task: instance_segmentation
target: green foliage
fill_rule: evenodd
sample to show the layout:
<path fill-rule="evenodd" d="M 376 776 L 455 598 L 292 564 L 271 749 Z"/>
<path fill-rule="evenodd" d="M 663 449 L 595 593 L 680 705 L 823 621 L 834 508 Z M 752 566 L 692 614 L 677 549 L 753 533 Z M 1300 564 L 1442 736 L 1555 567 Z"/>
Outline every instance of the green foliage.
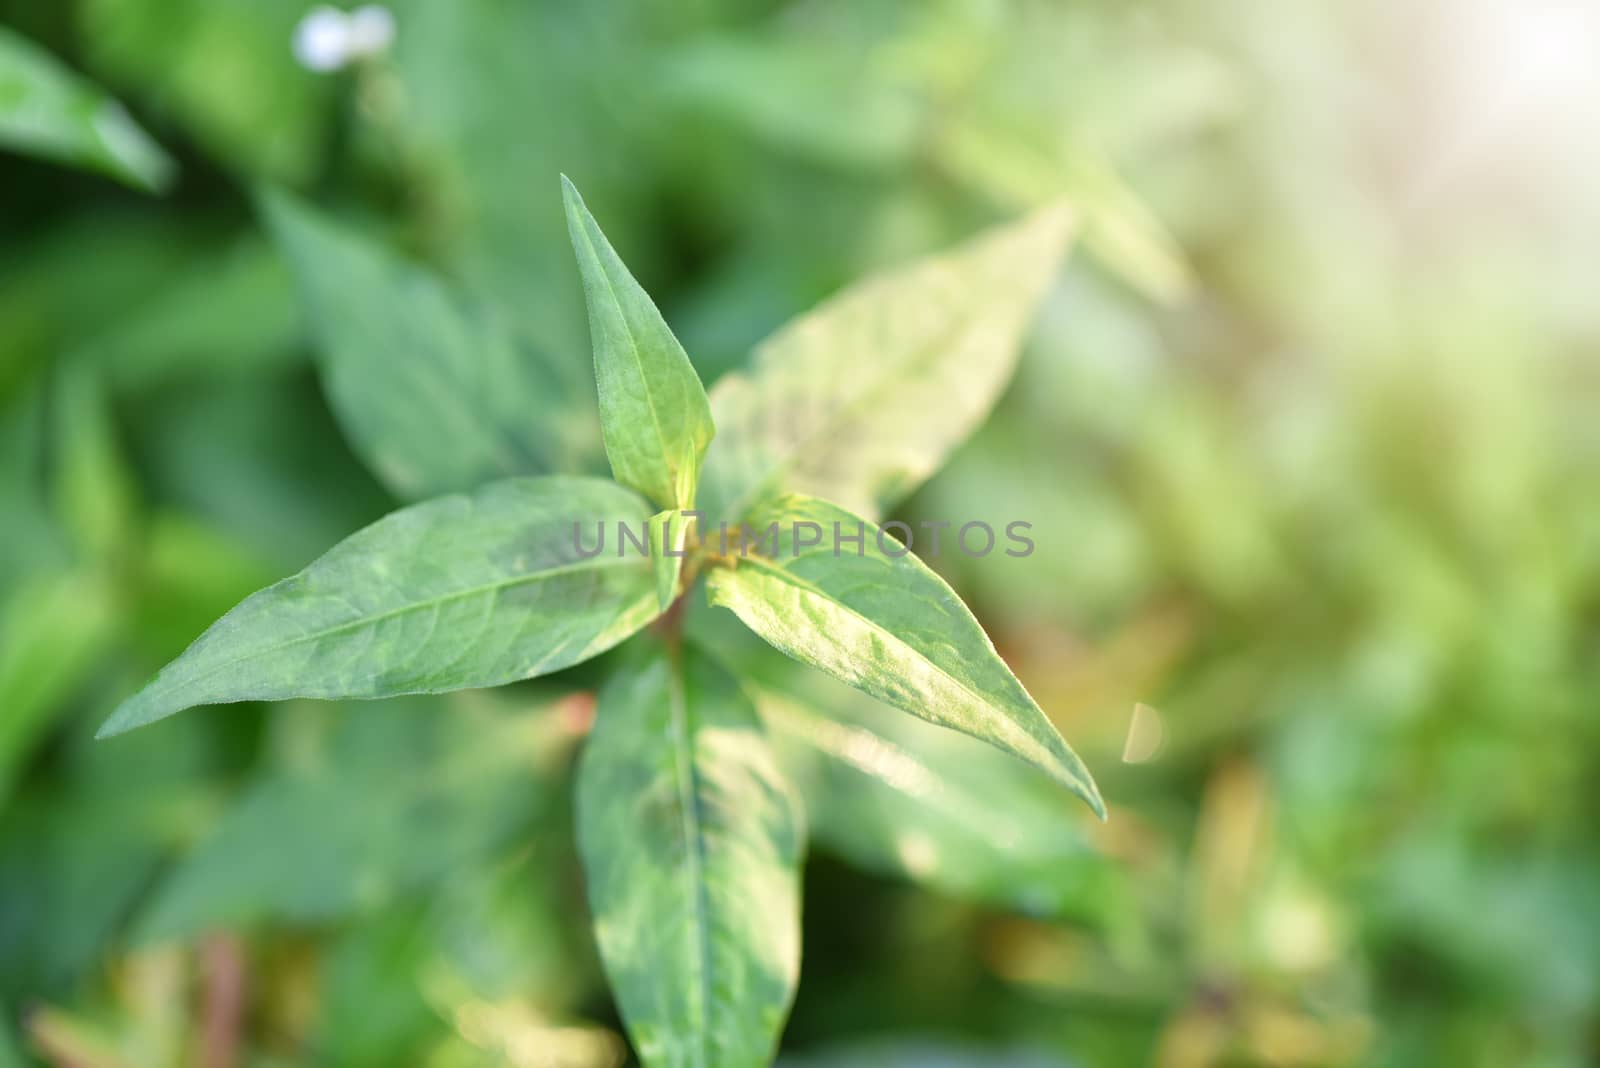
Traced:
<path fill-rule="evenodd" d="M 53 711 L 79 680 L 84 669 L 103 648 L 111 632 L 114 614 L 106 584 L 95 574 L 69 570 L 47 572 L 11 587 L 0 615 L 0 699 L 7 711 L 0 723 L 0 799 L 8 792 L 12 777 L 48 725 Z"/>
<path fill-rule="evenodd" d="M 985 901 L 1034 916 L 1068 916 L 1119 931 L 1127 926 L 1131 890 L 1116 866 L 1068 816 L 1069 800 L 1044 776 L 1017 775 L 1008 757 L 951 732 L 923 725 L 810 672 L 799 678 L 788 662 L 754 668 L 763 679 L 755 697 L 786 771 L 804 796 L 812 839 L 866 869 L 939 888 L 960 899 Z"/>
<path fill-rule="evenodd" d="M 363 459 L 394 493 L 413 500 L 471 488 L 495 478 L 549 472 L 569 464 L 582 449 L 580 430 L 563 431 L 575 422 L 555 404 L 563 395 L 543 374 L 549 368 L 495 311 L 464 299 L 423 268 L 399 260 L 375 242 L 347 232 L 281 193 L 263 196 L 263 207 L 279 245 L 298 276 L 330 401 Z M 436 435 L 449 439 L 449 448 L 440 448 Z"/>
<path fill-rule="evenodd" d="M 376 716 L 394 721 L 430 757 L 431 773 L 422 778 L 392 764 L 393 753 L 363 745 L 361 721 L 256 781 L 165 881 L 138 919 L 136 939 L 156 943 L 220 928 L 246 929 L 269 920 L 324 923 L 432 886 L 528 832 L 530 785 L 553 768 L 547 719 L 530 710 L 512 715 L 458 701 L 442 719 L 432 707 L 396 700 L 359 711 L 368 726 Z"/>
<path fill-rule="evenodd" d="M 693 528 L 693 520 L 680 509 L 669 509 L 650 517 L 648 528 L 648 548 L 656 574 L 658 602 L 664 612 L 677 597 L 685 558 L 689 555 L 685 550 Z"/>
<path fill-rule="evenodd" d="M 551 672 L 598 655 L 647 624 L 656 612 L 653 569 L 643 557 L 578 557 L 573 532 L 587 523 L 642 525 L 649 517 L 643 502 L 630 492 L 601 480 L 555 477 L 491 482 L 469 496 L 450 496 L 402 509 L 352 536 L 302 572 L 248 598 L 211 628 L 151 683 L 117 709 L 100 733 L 114 735 L 198 704 L 292 698 L 373 698 L 498 685 Z"/>
<path fill-rule="evenodd" d="M 207 0 L 83 0 L 78 16 L 87 34 L 89 60 L 113 84 L 134 83 L 152 96 L 163 110 L 177 118 L 216 157 L 238 172 L 298 183 L 310 176 L 315 165 L 319 140 L 327 130 L 328 93 L 315 77 L 295 64 L 286 46 L 298 18 L 311 6 L 297 0 L 265 0 L 259 3 L 212 3 Z"/>
<path fill-rule="evenodd" d="M 1103 818 L 1105 808 L 1086 769 L 1002 660 L 970 611 L 937 575 L 877 527 L 836 506 L 800 495 L 783 496 L 751 515 L 750 528 L 776 531 L 771 554 L 737 556 L 735 566 L 714 570 L 707 583 L 712 604 L 729 608 L 773 647 L 883 701 L 929 721 L 977 737 L 1043 769 L 1082 798 Z M 860 544 L 841 549 L 841 536 L 861 538 Z"/>
<path fill-rule="evenodd" d="M 504 480 L 402 509 L 347 539 L 301 573 L 245 599 L 112 715 L 99 735 L 115 735 L 195 705 L 293 698 L 374 698 L 500 685 L 577 665 L 615 646 L 673 604 L 683 575 L 708 571 L 707 592 L 774 646 L 915 715 L 978 737 L 1044 769 L 1105 816 L 1092 779 L 947 585 L 914 558 L 873 547 L 859 558 L 803 549 L 792 526 L 756 556 L 686 539 L 701 459 L 714 434 L 704 389 L 677 340 L 594 223 L 570 181 L 563 187 L 589 302 L 604 436 L 617 479 L 672 507 L 655 515 L 624 485 L 564 476 Z M 647 1066 L 741 1065 L 771 1061 L 798 975 L 800 819 L 749 697 L 703 654 L 672 648 L 622 671 L 605 689 L 578 779 L 578 827 L 600 952 L 632 1037 Z M 350 777 L 263 784 L 158 900 L 148 930 L 168 936 L 207 922 L 247 922 L 263 912 L 297 918 L 322 915 L 335 902 L 416 880 L 450 862 L 454 851 L 412 851 L 422 811 L 441 819 L 435 797 L 407 793 L 408 780 L 366 782 L 362 806 L 339 805 Z M 438 302 L 439 288 L 425 278 L 396 286 L 382 261 L 282 199 L 267 206 L 302 273 L 334 361 L 330 385 L 382 383 L 379 360 L 408 345 L 406 360 L 425 381 L 476 365 Z M 943 428 L 928 460 L 913 450 L 904 464 L 924 473 L 993 396 L 1065 234 L 1058 214 L 1048 220 L 1044 250 L 1021 298 L 996 285 L 997 313 L 968 298 L 967 340 L 954 339 L 944 362 L 978 366 L 989 385 L 956 429 Z M 424 442 L 414 413 L 424 398 L 473 420 L 468 400 L 506 396 L 500 382 L 462 392 L 413 390 L 410 406 L 351 389 L 351 403 L 383 410 L 365 425 L 375 441 Z M 953 282 L 944 269 L 924 269 L 850 296 L 853 313 L 875 320 L 942 306 Z M 340 860 L 283 867 L 284 848 L 261 846 L 269 828 L 295 826 L 319 809 L 339 810 L 349 825 L 325 828 L 318 845 Z M 758 524 L 856 524 L 870 542 L 881 532 L 831 504 L 789 494 L 754 512 Z M 399 291 L 443 344 L 387 319 L 381 294 Z M 442 462 L 447 481 L 485 466 L 477 439 L 452 437 L 468 458 Z M 427 484 L 380 447 L 376 465 L 403 487 Z M 982 244 L 980 262 L 1017 254 L 1015 230 Z M 626 554 L 622 528 L 641 532 L 654 560 Z M 778 469 L 744 492 L 746 497 L 786 488 Z M 808 397 L 850 387 L 843 377 L 810 384 Z M 600 542 L 590 552 L 579 536 L 593 524 Z M 617 532 L 616 556 L 603 552 L 606 530 Z M 897 425 L 871 432 L 893 443 Z M 479 786 L 494 782 L 478 762 Z M 726 448 L 749 450 L 735 433 Z"/>
<path fill-rule="evenodd" d="M 583 279 L 592 335 L 601 424 L 606 450 L 616 479 L 663 506 L 682 509 L 692 507 L 702 460 L 715 432 L 703 386 L 684 351 L 655 306 L 610 245 L 571 182 L 562 177 L 571 238 Z"/>
<path fill-rule="evenodd" d="M 730 373 L 713 390 L 712 408 L 727 440 L 707 458 L 705 508 L 710 515 L 736 522 L 764 497 L 783 490 L 820 494 L 874 519 L 918 487 L 986 416 L 1011 375 L 1032 314 L 1059 266 L 1072 232 L 1072 211 L 1060 204 L 950 252 L 861 281 L 780 330 L 756 349 L 749 374 Z"/>
<path fill-rule="evenodd" d="M 172 182 L 175 164 L 116 102 L 60 65 L 53 57 L 0 26 L 0 145 L 105 173 L 147 191 L 159 191 Z"/>
<path fill-rule="evenodd" d="M 808 1066 L 1573 1067 L 1595 1063 L 1600 1005 L 1599 662 L 1595 303 L 1596 35 L 1582 4 L 1060 4 L 1055 2 L 386 0 L 395 36 L 334 72 L 308 70 L 298 29 L 322 0 L 0 0 L 0 308 L 0 1064 L 39 1067 L 618 1068 L 646 1057 Z M 227 624 L 186 658 L 185 646 L 252 593 L 299 571 L 339 611 L 382 616 L 243 664 L 236 696 L 470 686 L 375 700 L 251 701 L 93 742 L 104 716 L 166 664 L 172 681 L 221 649 L 275 643 Z M 576 480 L 608 499 L 652 558 L 583 557 L 568 526 L 551 544 L 587 565 L 546 608 L 507 593 L 384 615 L 435 580 L 499 583 L 529 551 L 522 505 L 506 501 L 505 545 L 483 544 L 472 500 Z M 720 547 L 718 521 L 759 520 L 796 492 L 917 540 L 915 560 L 748 557 Z M 1096 772 L 1107 821 L 1035 763 L 919 715 L 942 682 L 917 651 L 996 682 L 982 722 L 1052 764 L 1057 727 Z M 465 531 L 338 565 L 313 563 L 328 547 L 460 508 Z M 585 605 L 618 648 L 526 681 L 535 650 Z M 686 398 L 676 439 L 595 417 L 608 366 L 628 402 Z M 703 591 L 714 586 L 841 674 L 908 699 L 903 710 L 776 649 Z M 968 558 L 952 538 L 968 520 L 1032 522 L 1030 556 Z M 880 571 L 928 595 L 955 639 L 947 647 L 881 593 Z M 588 204 L 577 264 L 558 174 L 578 177 Z M 688 826 L 719 908 L 695 914 Z M 620 432 L 642 484 L 600 482 Z M 757 586 L 822 613 L 824 628 L 772 611 Z M 637 954 L 586 920 L 623 909 Z M 864 624 L 839 606 L 867 609 L 878 646 L 832 649 Z M 670 696 L 621 708 L 646 675 Z M 594 788 L 594 766 L 629 772 L 630 787 Z M 297 626 L 309 604 L 291 596 L 272 620 Z M 923 523 L 950 521 L 935 559 Z M 590 309 L 584 267 L 609 277 Z"/>
<path fill-rule="evenodd" d="M 184 265 L 172 269 L 162 285 L 114 320 L 111 329 L 76 340 L 72 353 L 73 360 L 93 365 L 118 389 L 151 388 L 193 378 L 221 368 L 245 374 L 291 367 L 300 361 L 294 343 L 301 332 L 301 318 L 290 273 L 268 241 L 261 234 L 251 234 L 199 241 L 196 248 L 185 250 Z"/>
<path fill-rule="evenodd" d="M 599 948 L 642 1062 L 654 1067 L 769 1064 L 798 979 L 800 950 L 798 873 L 803 834 L 797 802 L 780 774 L 754 707 L 733 677 L 696 650 L 652 648 L 637 663 L 619 671 L 600 693 L 595 729 L 585 747 L 577 778 L 578 842 L 582 850 Z"/>

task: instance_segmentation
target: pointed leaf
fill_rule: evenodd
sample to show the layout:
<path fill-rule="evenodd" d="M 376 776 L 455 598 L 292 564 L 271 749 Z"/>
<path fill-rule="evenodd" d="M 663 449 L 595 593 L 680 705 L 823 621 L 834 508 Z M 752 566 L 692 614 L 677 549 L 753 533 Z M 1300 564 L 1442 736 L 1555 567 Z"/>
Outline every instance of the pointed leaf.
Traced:
<path fill-rule="evenodd" d="M 753 707 L 732 677 L 693 649 L 673 654 L 658 648 L 613 678 L 600 696 L 596 724 L 580 761 L 577 786 L 578 833 L 599 949 L 625 1022 L 645 1068 L 751 1068 L 769 1063 L 796 985 L 799 961 L 798 857 L 802 840 L 796 801 L 778 772 Z"/>
<path fill-rule="evenodd" d="M 119 619 L 116 587 L 101 573 L 49 570 L 34 574 L 14 586 L 0 587 L 0 728 L 0 804 L 4 804 L 17 775 L 40 738 L 71 694 L 102 670 L 104 651 L 116 636 Z"/>
<path fill-rule="evenodd" d="M 639 497 L 607 480 L 557 477 L 500 481 L 471 494 L 441 498 L 400 510 L 350 537 L 300 573 L 253 595 L 223 617 L 143 690 L 124 703 L 101 729 L 102 736 L 128 730 L 198 704 L 291 698 L 370 698 L 498 685 L 559 670 L 609 649 L 656 617 L 655 583 L 650 562 L 638 556 L 582 555 L 577 548 L 580 524 L 628 522 L 636 529 L 648 519 L 648 508 Z"/>
<path fill-rule="evenodd" d="M 936 888 L 955 897 L 986 902 L 1038 916 L 1069 917 L 1110 926 L 1123 918 L 1129 898 L 1118 864 L 1095 849 L 1086 830 L 1066 808 L 1076 803 L 1040 773 L 969 737 L 911 718 L 821 675 L 784 660 L 790 674 L 784 686 L 761 688 L 756 698 L 782 764 L 805 798 L 811 840 L 861 867 Z"/>
<path fill-rule="evenodd" d="M 415 742 L 415 751 L 367 753 L 348 743 L 294 764 L 261 772 L 221 815 L 215 826 L 164 876 L 132 930 L 136 942 L 188 939 L 211 929 L 327 921 L 392 904 L 398 897 L 458 876 L 511 840 L 526 843 L 530 817 L 544 813 L 546 782 L 552 791 L 559 780 L 551 772 L 565 746 L 558 744 L 549 710 L 483 701 L 481 694 L 400 699 L 360 709 L 330 708 L 353 741 L 371 746 L 370 736 Z"/>
<path fill-rule="evenodd" d="M 323 172 L 338 92 L 332 80 L 293 61 L 290 43 L 297 23 L 313 5 L 303 0 L 272 0 L 214 3 L 203 0 L 83 0 L 72 7 L 73 23 L 88 63 L 120 83 L 135 86 L 184 129 L 187 136 L 230 174 L 268 177 L 297 186 L 312 185 Z"/>
<path fill-rule="evenodd" d="M 94 369 L 80 363 L 67 365 L 61 372 L 55 399 L 56 461 L 53 483 L 59 523 L 83 556 L 101 562 L 112 561 L 131 539 L 137 511 L 135 481 L 117 437 L 116 422 L 106 389 Z"/>
<path fill-rule="evenodd" d="M 1086 251 L 1109 271 L 1157 302 L 1174 304 L 1186 297 L 1193 288 L 1193 276 L 1178 240 L 1115 170 L 1110 158 L 1085 138 L 1065 135 L 1053 127 L 1035 141 L 998 123 L 966 120 L 948 124 L 932 150 L 955 180 L 994 202 L 1022 209 L 1065 194 L 1082 215 L 1082 241 Z"/>
<path fill-rule="evenodd" d="M 921 484 L 986 416 L 1011 375 L 1028 326 L 1069 242 L 1075 217 L 1059 205 L 987 233 L 957 249 L 857 283 L 779 331 L 757 348 L 750 373 L 724 376 L 713 389 L 712 408 L 722 436 L 706 458 L 701 505 L 710 517 L 737 521 L 765 498 L 792 491 L 827 497 L 867 516 L 876 516 Z"/>
<path fill-rule="evenodd" d="M 970 734 L 1036 765 L 1084 799 L 1102 817 L 1105 809 L 1090 774 L 1001 658 L 970 611 L 942 579 L 877 527 L 828 502 L 793 494 L 757 513 L 753 526 L 760 532 L 777 525 L 776 549 L 768 557 L 752 554 L 710 572 L 707 590 L 712 603 L 732 609 L 744 623 L 779 650 L 877 698 L 931 722 Z M 852 539 L 841 551 L 835 538 L 839 532 Z M 861 533 L 860 556 L 853 538 Z"/>
<path fill-rule="evenodd" d="M 302 319 L 293 281 L 281 254 L 263 237 L 253 232 L 226 242 L 183 250 L 183 265 L 153 272 L 161 284 L 139 298 L 137 305 L 85 324 L 97 327 L 71 351 L 70 359 L 99 366 L 110 384 L 120 388 L 146 389 L 182 379 L 205 379 L 237 373 L 250 374 L 298 367 L 307 355 L 302 340 Z"/>
<path fill-rule="evenodd" d="M 649 520 L 648 545 L 655 570 L 660 607 L 664 612 L 676 597 L 684 560 L 690 522 L 679 509 L 669 509 L 654 516 Z"/>
<path fill-rule="evenodd" d="M 705 391 L 689 359 L 654 304 L 612 248 L 570 181 L 562 179 L 571 238 L 581 271 L 589 314 L 605 447 L 617 480 L 636 489 L 661 506 L 687 508 L 693 505 L 700 464 L 715 431 Z"/>
<path fill-rule="evenodd" d="M 147 191 L 158 192 L 170 185 L 176 165 L 117 102 L 66 68 L 50 54 L 19 35 L 0 26 L 0 145 L 100 172 Z"/>
<path fill-rule="evenodd" d="M 554 365 L 528 346 L 492 308 L 466 300 L 425 269 L 405 261 L 370 240 L 333 223 L 283 193 L 269 193 L 260 201 L 271 229 L 297 278 L 330 402 L 355 451 L 392 491 L 409 500 L 468 490 L 496 478 L 545 473 L 568 467 L 586 452 L 593 419 L 571 402 L 587 389 L 577 382 L 562 382 Z"/>

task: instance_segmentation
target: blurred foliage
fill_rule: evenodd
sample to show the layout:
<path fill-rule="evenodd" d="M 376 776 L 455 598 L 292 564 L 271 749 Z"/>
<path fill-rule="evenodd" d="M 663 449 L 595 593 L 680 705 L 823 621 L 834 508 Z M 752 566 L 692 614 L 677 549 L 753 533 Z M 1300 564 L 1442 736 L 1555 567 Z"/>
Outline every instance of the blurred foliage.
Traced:
<path fill-rule="evenodd" d="M 1064 192 L 1084 218 L 1083 252 L 1059 281 L 999 413 L 896 518 L 1033 523 L 1034 555 L 937 561 L 1101 780 L 1112 818 L 1091 826 L 1033 773 L 749 652 L 770 724 L 822 740 L 792 763 L 813 823 L 804 976 L 787 1040 L 792 1065 L 1582 1065 L 1600 1060 L 1600 431 L 1600 307 L 1593 295 L 1600 235 L 1600 26 L 1583 5 L 1499 0 L 1200 5 L 1183 0 L 806 0 L 777 4 L 394 0 L 394 47 L 330 75 L 301 69 L 290 43 L 310 0 L 0 0 L 0 141 L 24 153 L 0 160 L 0 1066 L 617 1065 L 626 1057 L 587 934 L 566 806 L 571 751 L 587 725 L 592 672 L 581 667 L 537 689 L 342 706 L 233 707 L 94 744 L 104 714 L 228 606 L 416 492 L 341 433 L 403 398 L 409 311 L 361 289 L 381 277 L 458 313 L 463 358 L 531 345 L 554 372 L 538 402 L 492 429 L 566 471 L 596 464 L 586 337 L 555 176 L 572 174 L 710 382 L 776 326 L 864 271 L 937 248 Z M 341 389 L 339 328 L 392 331 L 394 397 Z M 1161 745 L 1126 738 L 1135 702 L 1149 703 Z M 169 192 L 149 197 L 71 164 Z M 511 400 L 491 377 L 460 386 Z"/>

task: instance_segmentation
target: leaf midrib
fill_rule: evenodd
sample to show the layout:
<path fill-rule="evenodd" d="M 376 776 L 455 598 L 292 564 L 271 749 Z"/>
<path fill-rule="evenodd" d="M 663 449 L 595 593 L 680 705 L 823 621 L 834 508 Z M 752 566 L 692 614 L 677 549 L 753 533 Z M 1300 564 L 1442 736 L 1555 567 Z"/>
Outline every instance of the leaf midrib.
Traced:
<path fill-rule="evenodd" d="M 609 560 L 596 563 L 580 561 L 495 582 L 456 590 L 438 597 L 417 601 L 296 637 L 270 646 L 255 649 L 209 668 L 178 683 L 170 693 L 191 689 L 219 673 L 259 657 L 268 656 L 305 643 L 317 641 L 368 626 L 372 626 L 408 613 L 437 607 L 483 594 L 535 583 L 583 570 L 629 566 L 632 562 L 624 560 Z M 263 594 L 275 588 L 268 587 Z"/>
<path fill-rule="evenodd" d="M 980 704 L 993 706 L 991 702 L 967 683 L 950 674 L 947 670 L 891 632 L 882 624 L 834 597 L 820 587 L 782 567 L 756 555 L 750 555 L 740 561 L 741 565 L 754 562 L 762 570 L 771 574 L 795 588 L 837 607 L 886 637 L 896 645 L 927 664 Z"/>
<path fill-rule="evenodd" d="M 662 503 L 676 506 L 677 481 L 674 474 L 674 464 L 669 455 L 654 395 L 654 390 L 646 373 L 638 342 L 618 295 L 609 271 L 597 252 L 590 226 L 599 227 L 591 218 L 585 220 L 581 229 L 590 257 L 606 287 L 607 293 L 621 323 L 642 387 L 660 451 L 662 471 L 673 499 Z"/>
<path fill-rule="evenodd" d="M 694 745 L 686 694 L 687 683 L 681 662 L 671 663 L 670 713 L 675 744 L 673 753 L 675 778 L 688 862 L 686 868 L 694 927 L 690 965 L 699 994 L 700 1018 L 690 1030 L 695 1037 L 696 1064 L 704 1068 L 708 1061 L 707 1041 L 712 991 L 710 935 L 710 909 L 706 894 L 703 826 L 700 817 L 700 784 L 695 762 Z"/>
<path fill-rule="evenodd" d="M 996 705 L 971 685 L 953 675 L 939 664 L 911 646 L 879 623 L 848 605 L 830 596 L 827 592 L 784 568 L 753 554 L 742 559 L 739 566 L 754 562 L 758 568 L 810 596 L 820 598 L 864 623 L 896 647 L 904 650 L 931 668 L 982 707 L 992 708 L 1002 714 L 1002 719 L 1034 745 L 1051 754 L 1058 766 L 1071 768 L 1049 745 L 1036 738 L 1012 718 L 1003 707 Z M 1092 786 L 1073 777 L 1073 781 L 1088 794 L 1095 793 Z M 1042 718 L 1045 714 L 1034 704 L 1033 707 Z"/>

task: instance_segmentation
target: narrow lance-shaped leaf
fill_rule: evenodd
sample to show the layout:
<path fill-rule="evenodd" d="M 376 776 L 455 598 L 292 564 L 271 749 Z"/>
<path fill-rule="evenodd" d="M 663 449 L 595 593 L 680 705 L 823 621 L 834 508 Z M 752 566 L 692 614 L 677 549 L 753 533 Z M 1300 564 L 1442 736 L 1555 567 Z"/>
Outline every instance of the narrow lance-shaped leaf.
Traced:
<path fill-rule="evenodd" d="M 781 651 L 879 699 L 929 721 L 977 737 L 1038 766 L 1081 797 L 1103 818 L 1104 806 L 1089 772 L 998 654 L 972 613 L 942 579 L 877 527 L 833 504 L 793 494 L 756 513 L 754 524 L 769 555 L 749 554 L 710 572 L 707 592 L 713 604 L 731 608 L 745 624 Z M 839 548 L 838 533 L 853 539 Z"/>
<path fill-rule="evenodd" d="M 283 193 L 268 193 L 261 200 L 264 216 L 296 277 L 330 404 L 357 454 L 394 493 L 410 500 L 469 490 L 494 479 L 569 469 L 592 452 L 593 419 L 589 413 L 590 389 L 582 374 L 564 375 L 489 306 L 468 300 L 421 266 L 407 262 L 379 244 L 332 222 Z"/>
<path fill-rule="evenodd" d="M 675 599 L 686 554 L 685 547 L 691 522 L 680 509 L 670 509 L 654 515 L 649 522 L 647 542 L 655 571 L 660 608 L 664 611 Z"/>
<path fill-rule="evenodd" d="M 347 539 L 299 574 L 252 595 L 217 622 L 148 686 L 122 705 L 100 731 L 102 736 L 119 733 L 199 704 L 291 698 L 370 698 L 498 685 L 566 668 L 612 647 L 658 615 L 652 564 L 641 556 L 584 555 L 580 530 L 624 521 L 637 530 L 649 517 L 648 505 L 631 492 L 598 478 L 504 479 L 472 494 L 441 498 L 397 511 Z"/>
<path fill-rule="evenodd" d="M 562 178 L 570 234 L 583 280 L 589 316 L 605 448 L 617 480 L 638 490 L 662 507 L 692 508 L 701 461 L 715 432 L 705 391 L 690 361 L 648 294 L 639 285 L 607 240 L 572 183 Z"/>
<path fill-rule="evenodd" d="M 932 151 L 952 178 L 991 201 L 1020 209 L 1066 195 L 1083 216 L 1082 241 L 1086 250 L 1108 270 L 1154 300 L 1172 304 L 1186 297 L 1194 282 L 1178 240 L 1118 174 L 1107 155 L 1083 137 L 1065 136 L 1054 127 L 1033 136 L 975 115 L 968 120 L 947 124 Z"/>
<path fill-rule="evenodd" d="M 382 739 L 419 737 L 427 729 L 426 759 L 409 753 L 348 751 L 367 739 L 353 728 L 351 742 L 262 773 L 241 792 L 206 835 L 162 878 L 132 929 L 136 942 L 176 940 L 219 928 L 239 929 L 260 924 L 336 920 L 461 875 L 509 840 L 526 839 L 529 818 L 561 780 L 552 771 L 557 758 L 556 718 L 543 708 L 502 715 L 479 694 L 448 697 L 398 698 L 362 710 L 336 706 L 329 712 L 353 727 L 362 716 L 383 720 Z"/>
<path fill-rule="evenodd" d="M 965 899 L 986 901 L 1033 915 L 1068 916 L 1110 926 L 1123 919 L 1129 899 L 1117 864 L 1094 848 L 1087 832 L 1066 808 L 1076 802 L 1037 771 L 976 740 L 908 716 L 786 659 L 784 681 L 756 695 L 782 764 L 804 796 L 811 840 L 867 870 L 896 875 Z"/>
<path fill-rule="evenodd" d="M 5 803 L 17 773 L 67 698 L 100 670 L 104 650 L 117 636 L 119 624 L 117 590 L 102 574 L 87 569 L 81 572 L 47 569 L 14 586 L 0 587 L 0 806 Z"/>
<path fill-rule="evenodd" d="M 172 180 L 176 165 L 126 112 L 121 105 L 59 63 L 52 55 L 16 34 L 0 26 L 0 145 L 107 174 L 128 184 L 154 193 L 165 189 Z"/>
<path fill-rule="evenodd" d="M 121 546 L 126 546 L 137 509 L 133 477 L 117 439 L 114 415 L 107 392 L 94 368 L 71 362 L 62 371 L 56 395 L 57 460 L 53 486 L 60 525 L 84 556 L 101 562 L 113 558 Z"/>
<path fill-rule="evenodd" d="M 1012 374 L 1027 327 L 1066 250 L 1075 219 L 1070 209 L 1059 205 L 987 233 L 954 250 L 859 282 L 783 328 L 757 348 L 750 373 L 725 375 L 712 391 L 712 409 L 722 435 L 706 457 L 701 504 L 710 519 L 738 520 L 764 499 L 791 491 L 826 497 L 873 518 L 918 487 L 983 420 Z"/>
<path fill-rule="evenodd" d="M 675 653 L 658 647 L 614 677 L 600 695 L 594 731 L 585 746 L 576 781 L 578 836 L 599 949 L 627 1028 L 645 1068 L 755 1068 L 770 1062 L 796 983 L 800 956 L 798 862 L 802 835 L 797 803 L 778 771 L 754 709 L 731 675 L 689 647 Z"/>
<path fill-rule="evenodd" d="M 253 233 L 183 251 L 184 266 L 161 274 L 162 283 L 135 307 L 114 315 L 75 346 L 68 359 L 98 366 L 111 386 L 143 390 L 190 377 L 228 375 L 298 367 L 303 362 L 302 317 L 290 272 L 276 248 L 260 234 Z"/>

